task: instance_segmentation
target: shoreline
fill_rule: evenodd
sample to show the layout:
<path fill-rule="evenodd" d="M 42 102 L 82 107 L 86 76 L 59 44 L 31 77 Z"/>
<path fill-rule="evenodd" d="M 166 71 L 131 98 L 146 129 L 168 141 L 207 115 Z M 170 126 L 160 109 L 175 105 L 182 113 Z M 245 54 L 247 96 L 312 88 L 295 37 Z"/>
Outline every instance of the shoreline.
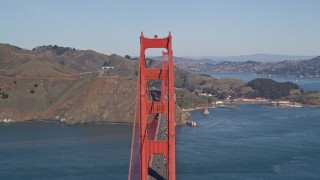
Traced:
<path fill-rule="evenodd" d="M 184 119 L 184 123 L 190 118 L 192 111 L 208 109 L 223 108 L 229 109 L 232 110 L 236 110 L 241 109 L 235 105 L 248 104 L 252 104 L 271 105 L 275 105 L 273 106 L 265 106 L 263 107 L 274 108 L 272 107 L 281 108 L 320 108 L 320 105 L 316 105 L 300 104 L 297 105 L 293 104 L 279 104 L 277 105 L 273 103 L 269 102 L 234 102 L 230 103 L 225 103 L 208 107 L 198 106 L 199 107 L 189 108 L 182 108 L 181 111 L 187 113 L 191 114 L 188 118 Z M 40 119 L 20 120 L 16 120 L 9 118 L 2 118 L 4 119 L 0 119 L 0 125 L 3 124 L 21 123 L 30 122 L 41 122 L 56 123 L 70 125 L 76 125 L 97 124 L 104 124 L 125 125 L 132 125 L 135 123 L 131 122 L 108 122 L 98 121 L 84 122 L 68 123 L 68 122 L 53 118 L 51 119 Z M 183 125 L 185 124 L 183 123 L 179 124 L 177 122 L 176 126 Z"/>
<path fill-rule="evenodd" d="M 233 102 L 231 103 L 225 103 L 218 105 L 214 105 L 211 107 L 201 107 L 187 108 L 183 108 L 182 111 L 187 112 L 191 112 L 197 110 L 202 110 L 206 108 L 210 109 L 221 108 L 225 108 L 235 110 L 241 109 L 235 105 L 249 104 L 253 104 L 270 105 L 275 105 L 274 103 L 268 102 Z M 320 108 L 320 105 L 315 105 L 301 104 L 297 105 L 291 104 L 281 104 L 276 106 L 276 107 L 281 108 Z"/>
<path fill-rule="evenodd" d="M 69 125 L 81 125 L 98 124 L 107 124 L 124 125 L 133 125 L 133 123 L 125 122 L 98 122 L 100 121 L 84 122 L 73 123 L 61 122 L 60 120 L 50 119 L 40 119 L 22 120 L 13 120 L 9 118 L 10 119 L 3 118 L 5 119 L 0 119 L 0 125 L 3 124 L 23 123 L 36 122 L 53 123 Z"/>
<path fill-rule="evenodd" d="M 187 112 L 191 112 L 197 110 L 203 110 L 207 108 L 208 109 L 222 108 L 231 109 L 239 109 L 239 107 L 233 106 L 229 104 L 225 105 L 227 104 L 220 104 L 222 105 L 214 106 L 216 105 L 209 107 L 200 107 L 190 108 L 182 109 L 182 111 Z"/>

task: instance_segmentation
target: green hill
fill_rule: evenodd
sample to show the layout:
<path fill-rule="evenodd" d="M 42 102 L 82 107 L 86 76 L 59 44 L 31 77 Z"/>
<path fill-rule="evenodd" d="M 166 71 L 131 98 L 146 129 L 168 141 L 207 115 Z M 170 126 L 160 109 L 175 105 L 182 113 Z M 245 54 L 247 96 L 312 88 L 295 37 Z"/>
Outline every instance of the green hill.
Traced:
<path fill-rule="evenodd" d="M 301 94 L 301 91 L 299 86 L 291 82 L 285 82 L 283 83 L 277 82 L 271 79 L 265 78 L 257 78 L 247 83 L 247 86 L 251 87 L 254 91 L 246 96 L 253 97 L 262 97 L 272 99 L 278 99 L 282 97 L 291 95 L 293 93 Z"/>

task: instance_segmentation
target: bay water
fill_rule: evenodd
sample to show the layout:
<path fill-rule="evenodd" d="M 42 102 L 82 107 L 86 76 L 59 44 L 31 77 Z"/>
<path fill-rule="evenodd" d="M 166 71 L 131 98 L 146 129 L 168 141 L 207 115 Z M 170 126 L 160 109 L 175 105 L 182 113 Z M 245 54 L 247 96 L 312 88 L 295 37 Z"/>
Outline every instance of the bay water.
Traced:
<path fill-rule="evenodd" d="M 209 109 L 210 115 L 203 116 L 200 110 L 193 111 L 191 120 L 196 121 L 198 126 L 193 128 L 189 126 L 176 126 L 176 139 L 177 179 L 185 180 L 202 179 L 236 180 L 241 179 L 283 180 L 292 179 L 320 179 L 320 108 L 275 108 L 268 105 L 258 104 L 252 105 L 237 105 L 239 110 L 221 109 Z M 69 125 L 52 122 L 36 122 L 32 121 L 20 123 L 0 123 L 0 179 L 9 180 L 31 179 L 38 180 L 46 179 L 51 180 L 66 179 L 70 180 L 87 179 L 108 179 L 112 180 L 127 179 L 130 155 L 132 126 L 124 124 L 101 124 Z M 314 90 L 320 90 L 318 79 L 307 80 L 299 79 L 301 84 Z M 252 76 L 238 75 L 240 79 L 252 78 Z"/>
<path fill-rule="evenodd" d="M 191 120 L 197 121 L 198 126 L 194 128 L 183 127 L 177 128 L 177 161 L 178 175 L 179 179 L 253 179 L 281 179 L 285 180 L 290 179 L 320 179 L 320 108 L 273 108 L 267 105 L 238 105 L 239 110 L 219 109 L 210 109 L 210 116 L 203 116 L 200 110 L 193 112 Z"/>

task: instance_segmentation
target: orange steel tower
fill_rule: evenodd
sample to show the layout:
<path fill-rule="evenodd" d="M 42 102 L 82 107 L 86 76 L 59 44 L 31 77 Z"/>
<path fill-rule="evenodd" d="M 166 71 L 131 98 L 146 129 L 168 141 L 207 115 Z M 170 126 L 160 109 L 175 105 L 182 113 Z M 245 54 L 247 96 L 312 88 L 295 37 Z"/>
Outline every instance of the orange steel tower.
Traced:
<path fill-rule="evenodd" d="M 154 179 L 165 179 L 174 180 L 176 179 L 175 154 L 175 112 L 174 77 L 174 71 L 172 45 L 172 37 L 169 31 L 169 36 L 165 38 L 158 38 L 155 34 L 154 38 L 145 38 L 141 32 L 140 41 L 140 58 L 138 83 L 136 101 L 135 117 L 133 130 L 132 145 L 128 180 L 137 179 L 141 180 Z M 155 69 L 146 66 L 150 62 L 146 60 L 145 51 L 149 48 L 162 48 L 166 50 L 162 54 L 161 68 Z"/>

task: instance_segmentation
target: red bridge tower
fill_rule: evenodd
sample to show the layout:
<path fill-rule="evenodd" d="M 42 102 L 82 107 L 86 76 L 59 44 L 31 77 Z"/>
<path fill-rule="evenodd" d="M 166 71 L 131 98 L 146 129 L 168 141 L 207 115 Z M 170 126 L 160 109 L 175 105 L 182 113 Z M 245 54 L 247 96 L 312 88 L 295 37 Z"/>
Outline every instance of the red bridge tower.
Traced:
<path fill-rule="evenodd" d="M 155 34 L 154 38 L 145 38 L 141 32 L 140 43 L 140 59 L 137 91 L 135 113 L 133 132 L 129 174 L 128 180 L 167 179 L 172 180 L 176 180 L 175 153 L 175 114 L 174 79 L 174 71 L 172 45 L 172 37 L 170 32 L 167 38 L 158 38 Z M 156 69 L 147 67 L 147 64 L 151 64 L 150 61 L 146 60 L 145 51 L 149 48 L 164 48 L 162 55 L 161 67 Z"/>

